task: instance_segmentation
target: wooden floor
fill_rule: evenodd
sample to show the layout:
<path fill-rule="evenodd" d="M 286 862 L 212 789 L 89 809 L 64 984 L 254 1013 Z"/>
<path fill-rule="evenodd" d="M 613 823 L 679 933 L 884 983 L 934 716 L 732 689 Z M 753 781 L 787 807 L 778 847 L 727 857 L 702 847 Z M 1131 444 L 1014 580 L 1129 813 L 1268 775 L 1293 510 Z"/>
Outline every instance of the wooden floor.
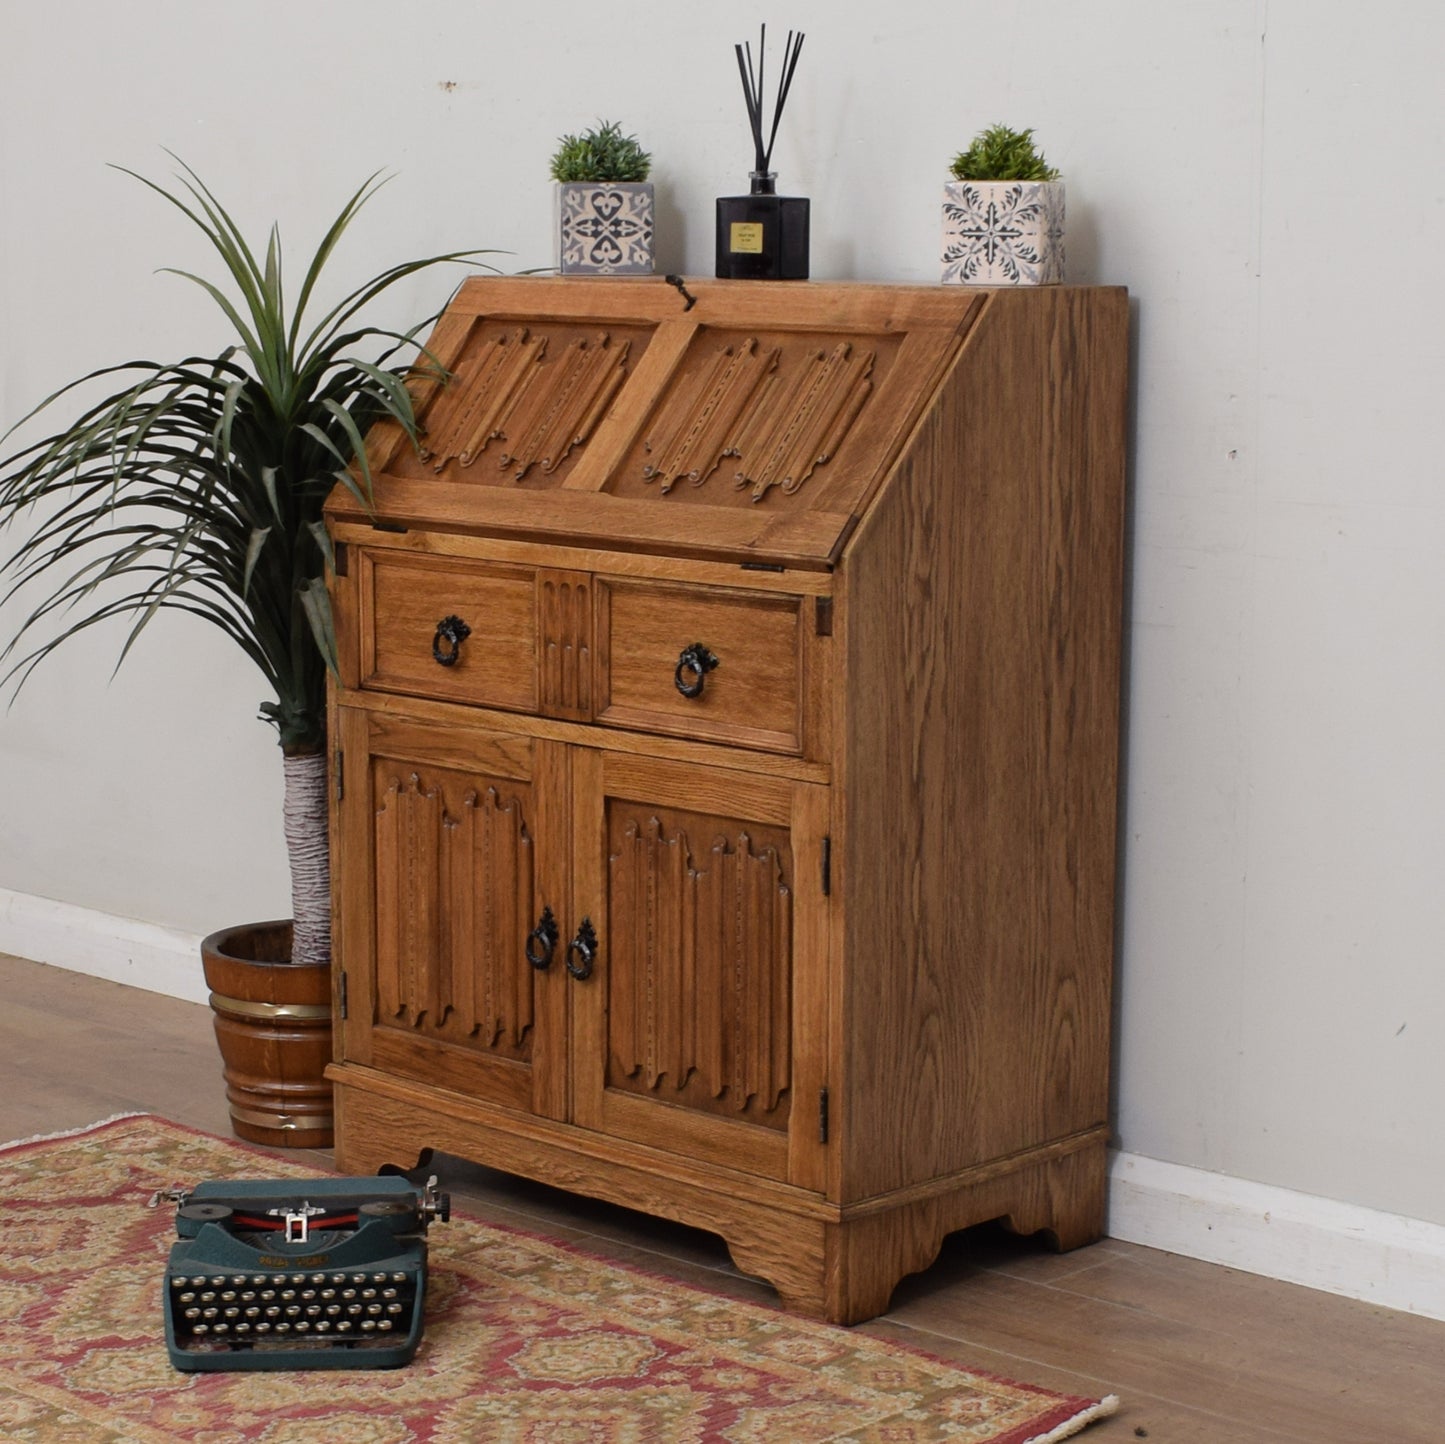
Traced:
<path fill-rule="evenodd" d="M 935 1266 L 901 1284 L 888 1315 L 862 1328 L 969 1366 L 1082 1395 L 1120 1394 L 1121 1412 L 1086 1431 L 1088 1441 L 1146 1439 L 1158 1444 L 1420 1444 L 1445 1438 L 1445 1325 L 1112 1240 L 1063 1256 L 986 1227 L 952 1237 Z M 78 1127 L 120 1111 L 147 1110 L 219 1134 L 230 1132 L 208 1012 L 200 1006 L 0 956 L 0 1141 Z M 772 1291 L 738 1274 L 717 1238 L 475 1167 L 447 1164 L 442 1176 L 458 1205 L 474 1213 L 584 1244 L 592 1251 L 746 1298 L 772 1301 Z M 329 1168 L 329 1154 L 290 1154 Z"/>

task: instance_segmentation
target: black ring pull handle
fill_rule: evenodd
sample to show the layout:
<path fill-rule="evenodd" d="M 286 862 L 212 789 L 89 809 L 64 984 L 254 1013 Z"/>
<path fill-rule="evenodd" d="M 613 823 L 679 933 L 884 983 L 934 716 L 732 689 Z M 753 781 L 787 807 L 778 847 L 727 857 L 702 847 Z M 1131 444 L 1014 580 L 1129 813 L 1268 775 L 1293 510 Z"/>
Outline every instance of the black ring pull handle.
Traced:
<path fill-rule="evenodd" d="M 720 661 L 702 642 L 696 642 L 682 649 L 675 671 L 675 684 L 679 692 L 686 698 L 698 698 L 703 693 L 706 674 L 720 666 Z"/>
<path fill-rule="evenodd" d="M 551 964 L 560 935 L 558 925 L 550 907 L 545 907 L 537 925 L 528 936 L 524 945 L 525 956 L 534 969 L 545 971 Z"/>
<path fill-rule="evenodd" d="M 450 615 L 438 622 L 432 645 L 432 655 L 438 664 L 449 667 L 455 665 L 458 659 L 461 644 L 471 633 L 470 627 L 458 616 Z"/>
<path fill-rule="evenodd" d="M 565 965 L 569 975 L 583 981 L 591 975 L 598 951 L 598 941 L 596 932 L 590 918 L 584 917 L 576 935 L 568 947 Z M 574 963 L 574 954 L 578 960 Z"/>

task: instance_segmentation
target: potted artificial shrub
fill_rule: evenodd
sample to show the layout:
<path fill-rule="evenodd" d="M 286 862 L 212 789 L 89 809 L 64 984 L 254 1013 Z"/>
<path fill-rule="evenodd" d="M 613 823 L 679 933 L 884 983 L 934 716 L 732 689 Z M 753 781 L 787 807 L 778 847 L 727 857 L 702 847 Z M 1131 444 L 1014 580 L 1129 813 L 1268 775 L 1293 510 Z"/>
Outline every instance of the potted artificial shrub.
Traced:
<path fill-rule="evenodd" d="M 997 124 L 978 133 L 969 148 L 956 156 L 950 167 L 954 180 L 944 186 L 942 265 L 942 281 L 992 285 L 1058 283 L 1064 279 L 1064 187 L 1057 170 L 1049 166 L 1033 142 L 1033 130 L 1016 131 Z"/>
<path fill-rule="evenodd" d="M 200 177 L 184 166 L 183 195 L 136 175 L 194 222 L 222 257 L 234 293 L 183 272 L 213 296 L 235 329 L 237 342 L 217 355 L 168 363 L 134 362 L 94 372 L 50 395 L 18 427 L 97 380 L 123 386 L 85 408 L 63 429 L 0 459 L 0 530 L 32 521 L 0 566 L 8 591 L 40 596 L 0 657 L 12 661 L 1 681 L 21 686 L 32 668 L 69 637 L 115 616 L 132 619 L 121 658 L 160 608 L 183 610 L 214 624 L 260 668 L 271 695 L 260 704 L 261 717 L 276 727 L 283 759 L 285 836 L 291 868 L 294 919 L 247 925 L 212 935 L 201 945 L 236 1131 L 252 1141 L 299 1146 L 329 1145 L 331 1096 L 321 1072 L 330 1056 L 330 909 L 325 684 L 336 650 L 325 576 L 332 557 L 321 508 L 338 479 L 365 501 L 371 483 L 362 438 L 373 418 L 392 417 L 415 439 L 416 423 L 398 352 L 413 360 L 419 348 L 411 337 L 362 324 L 357 315 L 377 294 L 424 267 L 474 254 L 461 252 L 398 264 L 363 283 L 314 323 L 302 321 L 324 266 L 354 216 L 380 183 L 374 175 L 350 198 L 311 259 L 293 303 L 284 293 L 280 233 L 273 227 L 261 261 Z"/>
<path fill-rule="evenodd" d="M 565 275 L 651 275 L 654 269 L 654 191 L 648 177 L 652 160 L 634 136 L 623 136 L 618 122 L 599 122 L 598 126 L 579 135 L 563 135 L 549 165 L 556 183 L 556 226 L 560 272 Z"/>

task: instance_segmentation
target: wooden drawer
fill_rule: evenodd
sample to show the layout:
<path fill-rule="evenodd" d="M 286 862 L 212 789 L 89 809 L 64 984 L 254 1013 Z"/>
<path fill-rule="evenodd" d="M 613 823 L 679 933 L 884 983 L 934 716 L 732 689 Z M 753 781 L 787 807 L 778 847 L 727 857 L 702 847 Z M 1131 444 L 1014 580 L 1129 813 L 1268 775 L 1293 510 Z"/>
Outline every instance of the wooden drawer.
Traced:
<path fill-rule="evenodd" d="M 802 753 L 804 707 L 803 598 L 793 595 L 598 577 L 596 581 L 596 720 L 605 724 L 794 753 Z M 684 657 L 687 650 L 700 644 L 706 656 Z"/>
<path fill-rule="evenodd" d="M 529 712 L 537 706 L 535 575 L 533 569 L 376 550 L 361 553 L 359 582 L 360 680 L 363 687 Z M 467 631 L 460 641 L 447 636 L 447 620 L 456 618 Z"/>

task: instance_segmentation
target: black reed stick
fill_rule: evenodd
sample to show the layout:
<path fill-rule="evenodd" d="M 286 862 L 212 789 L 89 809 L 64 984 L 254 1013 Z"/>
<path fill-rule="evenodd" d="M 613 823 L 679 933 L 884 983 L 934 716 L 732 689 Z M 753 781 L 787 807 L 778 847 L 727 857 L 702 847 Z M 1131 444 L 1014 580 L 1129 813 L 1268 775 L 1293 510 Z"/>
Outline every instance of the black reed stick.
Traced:
<path fill-rule="evenodd" d="M 762 24 L 757 69 L 754 73 L 750 46 L 745 43 L 735 46 L 748 114 L 755 145 L 755 171 L 760 174 L 767 174 L 781 116 L 792 82 L 804 38 L 803 33 L 788 32 L 772 123 L 766 146 L 763 137 L 763 114 L 762 110 L 765 62 L 766 25 Z"/>

